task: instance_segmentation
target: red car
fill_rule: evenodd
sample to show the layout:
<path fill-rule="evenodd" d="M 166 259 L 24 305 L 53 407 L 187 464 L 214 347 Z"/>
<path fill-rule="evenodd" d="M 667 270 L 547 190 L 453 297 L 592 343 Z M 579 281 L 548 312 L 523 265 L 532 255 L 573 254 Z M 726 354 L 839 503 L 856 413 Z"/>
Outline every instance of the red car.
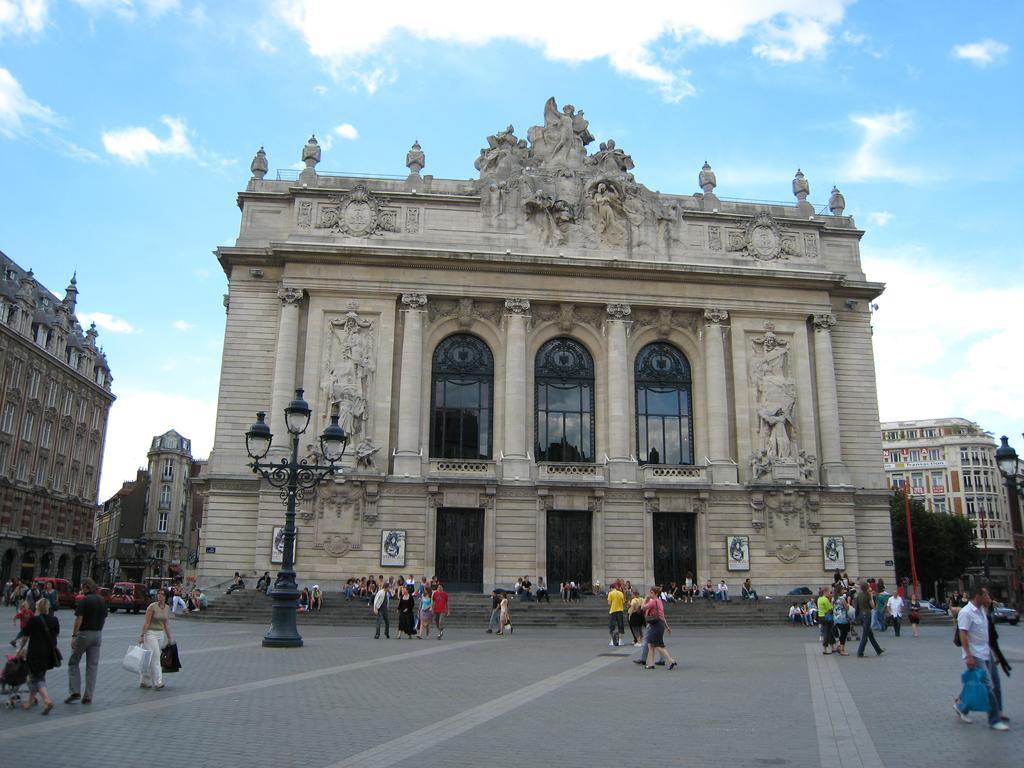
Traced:
<path fill-rule="evenodd" d="M 95 593 L 99 595 L 109 604 L 112 590 L 106 587 L 96 587 Z M 84 597 L 84 593 L 80 591 L 75 596 L 75 601 L 76 603 Z"/>
<path fill-rule="evenodd" d="M 138 613 L 145 610 L 152 601 L 148 590 L 143 583 L 119 582 L 114 584 L 112 591 L 108 600 L 108 610 L 113 613 L 120 609 L 130 612 Z"/>

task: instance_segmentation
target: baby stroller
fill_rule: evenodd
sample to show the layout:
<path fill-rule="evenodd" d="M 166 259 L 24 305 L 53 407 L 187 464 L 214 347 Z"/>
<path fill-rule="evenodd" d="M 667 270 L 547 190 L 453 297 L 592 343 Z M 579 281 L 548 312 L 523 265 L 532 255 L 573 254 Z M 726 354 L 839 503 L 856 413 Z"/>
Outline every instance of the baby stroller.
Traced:
<path fill-rule="evenodd" d="M 5 665 L 0 676 L 0 695 L 8 697 L 4 704 L 9 710 L 21 705 L 20 687 L 27 682 L 29 671 L 27 661 L 18 655 L 8 655 Z"/>

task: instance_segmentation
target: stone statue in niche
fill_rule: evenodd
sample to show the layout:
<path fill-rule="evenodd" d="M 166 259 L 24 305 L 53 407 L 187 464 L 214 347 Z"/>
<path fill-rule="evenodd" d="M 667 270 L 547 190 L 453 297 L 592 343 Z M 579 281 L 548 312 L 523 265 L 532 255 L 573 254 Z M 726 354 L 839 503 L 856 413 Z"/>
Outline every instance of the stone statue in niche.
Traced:
<path fill-rule="evenodd" d="M 797 452 L 794 441 L 795 429 L 796 382 L 789 373 L 789 342 L 778 337 L 774 332 L 774 324 L 765 322 L 765 335 L 752 340 L 757 352 L 752 364 L 753 383 L 755 388 L 758 423 L 759 450 L 753 460 L 755 475 L 759 476 L 779 462 L 796 464 Z"/>
<path fill-rule="evenodd" d="M 349 311 L 344 318 L 332 320 L 329 325 L 328 338 L 322 376 L 322 386 L 329 412 L 337 408 L 340 426 L 351 436 L 364 434 L 364 424 L 368 416 L 367 404 L 372 393 L 372 381 L 375 368 L 375 344 L 373 323 L 369 320 L 362 318 L 354 311 Z"/>
<path fill-rule="evenodd" d="M 531 158 L 536 158 L 548 165 L 575 168 L 582 166 L 586 157 L 585 146 L 594 140 L 589 130 L 589 125 L 581 110 L 578 114 L 572 104 L 567 104 L 559 111 L 554 96 L 545 103 L 544 112 L 545 125 L 532 127 L 528 132 L 528 137 L 532 145 L 530 152 Z"/>
<path fill-rule="evenodd" d="M 570 203 L 564 200 L 556 200 L 542 190 L 537 190 L 524 200 L 523 207 L 529 224 L 542 244 L 550 247 L 562 245 L 567 242 L 569 226 L 575 219 L 575 214 Z"/>
<path fill-rule="evenodd" d="M 607 246 L 620 246 L 625 243 L 626 231 L 626 212 L 620 192 L 611 182 L 602 181 L 596 184 L 591 193 L 590 197 L 594 215 L 594 230 L 601 244 Z"/>

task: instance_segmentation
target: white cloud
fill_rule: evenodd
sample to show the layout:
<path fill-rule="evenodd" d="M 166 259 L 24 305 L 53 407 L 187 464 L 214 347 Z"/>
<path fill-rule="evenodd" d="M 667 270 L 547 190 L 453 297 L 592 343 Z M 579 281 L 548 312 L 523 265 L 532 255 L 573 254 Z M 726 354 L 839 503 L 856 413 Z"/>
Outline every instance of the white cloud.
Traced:
<path fill-rule="evenodd" d="M 257 42 L 257 47 L 262 51 L 269 54 L 273 54 L 277 53 L 277 47 L 272 43 L 264 38 L 260 38 Z"/>
<path fill-rule="evenodd" d="M 348 123 L 343 123 L 334 128 L 334 132 L 343 139 L 352 140 L 357 139 L 359 135 L 357 129 L 352 125 Z"/>
<path fill-rule="evenodd" d="M 884 281 L 888 286 L 878 301 L 881 309 L 873 315 L 875 356 L 881 419 L 890 420 L 960 416 L 971 419 L 996 433 L 1018 434 L 1024 426 L 1024 398 L 1019 397 L 1019 382 L 1024 380 L 1024 356 L 1014 354 L 1020 333 L 997 320 L 999 312 L 1024 305 L 1024 272 L 988 283 L 976 273 L 936 263 L 928 252 L 918 247 L 906 247 L 891 251 L 864 251 L 864 264 L 868 278 Z"/>
<path fill-rule="evenodd" d="M 891 140 L 902 135 L 912 127 L 913 123 L 909 113 L 897 110 L 893 112 L 870 115 L 855 115 L 850 117 L 851 122 L 863 130 L 862 142 L 841 171 L 843 177 L 851 181 L 861 181 L 879 179 L 908 182 L 914 182 L 926 179 L 928 174 L 918 169 L 902 165 L 885 157 L 885 145 Z"/>
<path fill-rule="evenodd" d="M 987 66 L 1004 57 L 1010 51 L 1009 46 L 993 39 L 989 38 L 978 42 L 953 46 L 951 53 L 955 58 L 969 61 L 978 66 Z"/>
<path fill-rule="evenodd" d="M 0 39 L 9 34 L 15 36 L 29 34 L 36 34 L 42 31 L 47 21 L 48 7 L 46 0 L 0 0 Z"/>
<path fill-rule="evenodd" d="M 124 481 L 135 479 L 137 468 L 146 464 L 146 456 L 152 437 L 163 433 L 172 428 L 191 440 L 193 457 L 207 456 L 212 448 L 215 425 L 216 399 L 199 400 L 157 390 L 121 389 L 115 391 L 117 398 L 111 409 L 105 445 L 100 485 L 101 500 L 105 500 L 118 490 Z"/>
<path fill-rule="evenodd" d="M 615 70 L 627 76 L 653 83 L 667 101 L 677 101 L 695 92 L 686 72 L 673 67 L 673 52 L 698 45 L 733 44 L 749 37 L 754 55 L 786 64 L 822 55 L 830 39 L 830 30 L 842 21 L 847 0 L 822 0 L 811 5 L 797 0 L 765 0 L 737 3 L 646 2 L 616 7 L 614 17 L 600 12 L 581 14 L 577 5 L 559 4 L 545 7 L 542 21 L 532 13 L 510 12 L 504 6 L 463 1 L 433 4 L 426 14 L 421 3 L 410 0 L 395 0 L 385 14 L 373 5 L 344 4 L 326 0 L 276 0 L 277 11 L 286 24 L 303 36 L 311 54 L 322 60 L 337 79 L 357 79 L 370 94 L 398 76 L 393 67 L 375 60 L 396 34 L 403 33 L 425 41 L 477 47 L 498 40 L 510 40 L 542 50 L 553 61 L 579 63 L 605 58 Z M 657 43 L 670 42 L 668 55 L 658 50 Z"/>
<path fill-rule="evenodd" d="M 159 139 L 149 128 L 139 127 L 130 127 L 102 133 L 102 140 L 105 150 L 110 154 L 130 164 L 146 164 L 150 155 L 161 155 L 195 157 L 195 151 L 190 142 L 184 120 L 163 115 L 160 120 L 170 129 L 170 133 L 166 139 Z"/>
<path fill-rule="evenodd" d="M 312 88 L 318 95 L 323 96 L 328 92 L 327 86 L 323 85 L 317 85 Z"/>
<path fill-rule="evenodd" d="M 877 212 L 873 212 L 869 213 L 870 220 L 878 226 L 883 227 L 887 225 L 894 217 L 893 213 L 886 211 L 881 211 Z"/>
<path fill-rule="evenodd" d="M 77 315 L 79 321 L 84 327 L 94 322 L 98 328 L 111 333 L 117 333 L 130 334 L 136 332 L 136 328 L 125 320 L 103 312 L 85 313 L 79 312 Z"/>
<path fill-rule="evenodd" d="M 27 134 L 33 124 L 53 125 L 59 121 L 56 114 L 49 108 L 27 96 L 19 83 L 8 70 L 0 67 L 0 134 L 8 138 L 15 138 Z"/>
<path fill-rule="evenodd" d="M 771 23 L 764 24 L 764 35 L 767 41 L 757 46 L 752 50 L 758 56 L 777 63 L 798 63 L 803 61 L 809 56 L 821 57 L 830 39 L 827 24 L 823 24 L 819 19 L 798 19 L 788 16 L 786 25 L 781 27 Z"/>
<path fill-rule="evenodd" d="M 186 331 L 190 330 L 195 327 L 195 325 L 186 321 L 182 320 L 177 320 L 172 323 L 172 327 L 178 330 L 182 331 Z"/>

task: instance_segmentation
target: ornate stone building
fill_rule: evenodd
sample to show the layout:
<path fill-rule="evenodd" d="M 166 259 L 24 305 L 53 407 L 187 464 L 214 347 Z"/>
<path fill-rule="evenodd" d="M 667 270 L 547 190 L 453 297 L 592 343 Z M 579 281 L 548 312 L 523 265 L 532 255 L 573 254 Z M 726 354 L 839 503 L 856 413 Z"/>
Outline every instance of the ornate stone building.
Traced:
<path fill-rule="evenodd" d="M 148 578 L 183 578 L 187 566 L 197 558 L 195 520 L 202 518 L 201 474 L 206 464 L 205 460 L 195 460 L 191 454 L 191 441 L 173 429 L 152 438 L 147 458 L 147 469 L 139 469 L 135 481 L 125 482 L 120 490 L 104 503 L 97 520 L 96 544 L 101 567 L 96 572 L 106 582 L 117 580 L 141 581 Z"/>
<path fill-rule="evenodd" d="M 478 590 L 512 583 L 518 575 L 599 583 L 621 576 L 641 585 L 684 579 L 752 579 L 765 591 L 823 583 L 837 566 L 854 575 L 892 576 L 888 496 L 882 465 L 868 304 L 883 290 L 861 272 L 858 230 L 835 189 L 826 214 L 811 207 L 807 179 L 797 171 L 793 206 L 726 201 L 715 196 L 716 176 L 705 163 L 696 194 L 670 195 L 651 191 L 633 177 L 633 160 L 610 140 L 588 154 L 592 137 L 583 113 L 550 99 L 542 122 L 520 139 L 511 126 L 489 137 L 475 164 L 480 178 L 468 182 L 421 175 L 426 158 L 418 143 L 408 153 L 405 181 L 318 175 L 315 137 L 302 150 L 305 169 L 295 178 L 269 179 L 262 148 L 252 162 L 252 179 L 238 198 L 242 222 L 237 243 L 217 250 L 230 290 L 215 447 L 210 463 L 201 573 L 208 580 L 272 568 L 272 538 L 284 519 L 280 497 L 248 471 L 244 435 L 257 410 L 268 410 L 280 457 L 288 440 L 282 414 L 296 387 L 304 387 L 315 416 L 303 443 L 311 449 L 332 411 L 353 436 L 342 475 L 300 503 L 296 559 L 300 578 L 329 583 L 365 572 L 436 574 L 456 589 Z"/>
<path fill-rule="evenodd" d="M 889 487 L 903 489 L 909 484 L 911 496 L 921 499 L 928 511 L 965 516 L 975 528 L 982 561 L 972 569 L 962 586 L 965 590 L 975 581 L 986 581 L 998 599 L 1013 598 L 1015 591 L 1016 556 L 1008 494 L 995 459 L 996 444 L 993 435 L 967 419 L 951 417 L 947 418 L 885 422 L 881 424 L 884 467 Z M 988 561 L 989 579 L 984 578 L 984 559 Z"/>
<path fill-rule="evenodd" d="M 75 583 L 93 571 L 93 526 L 108 414 L 113 401 L 110 370 L 102 350 L 97 349 L 95 324 L 84 332 L 76 317 L 77 284 L 73 277 L 61 301 L 5 255 L 0 252 L 0 584 L 13 576 L 27 579 L 45 575 L 69 578 Z"/>

